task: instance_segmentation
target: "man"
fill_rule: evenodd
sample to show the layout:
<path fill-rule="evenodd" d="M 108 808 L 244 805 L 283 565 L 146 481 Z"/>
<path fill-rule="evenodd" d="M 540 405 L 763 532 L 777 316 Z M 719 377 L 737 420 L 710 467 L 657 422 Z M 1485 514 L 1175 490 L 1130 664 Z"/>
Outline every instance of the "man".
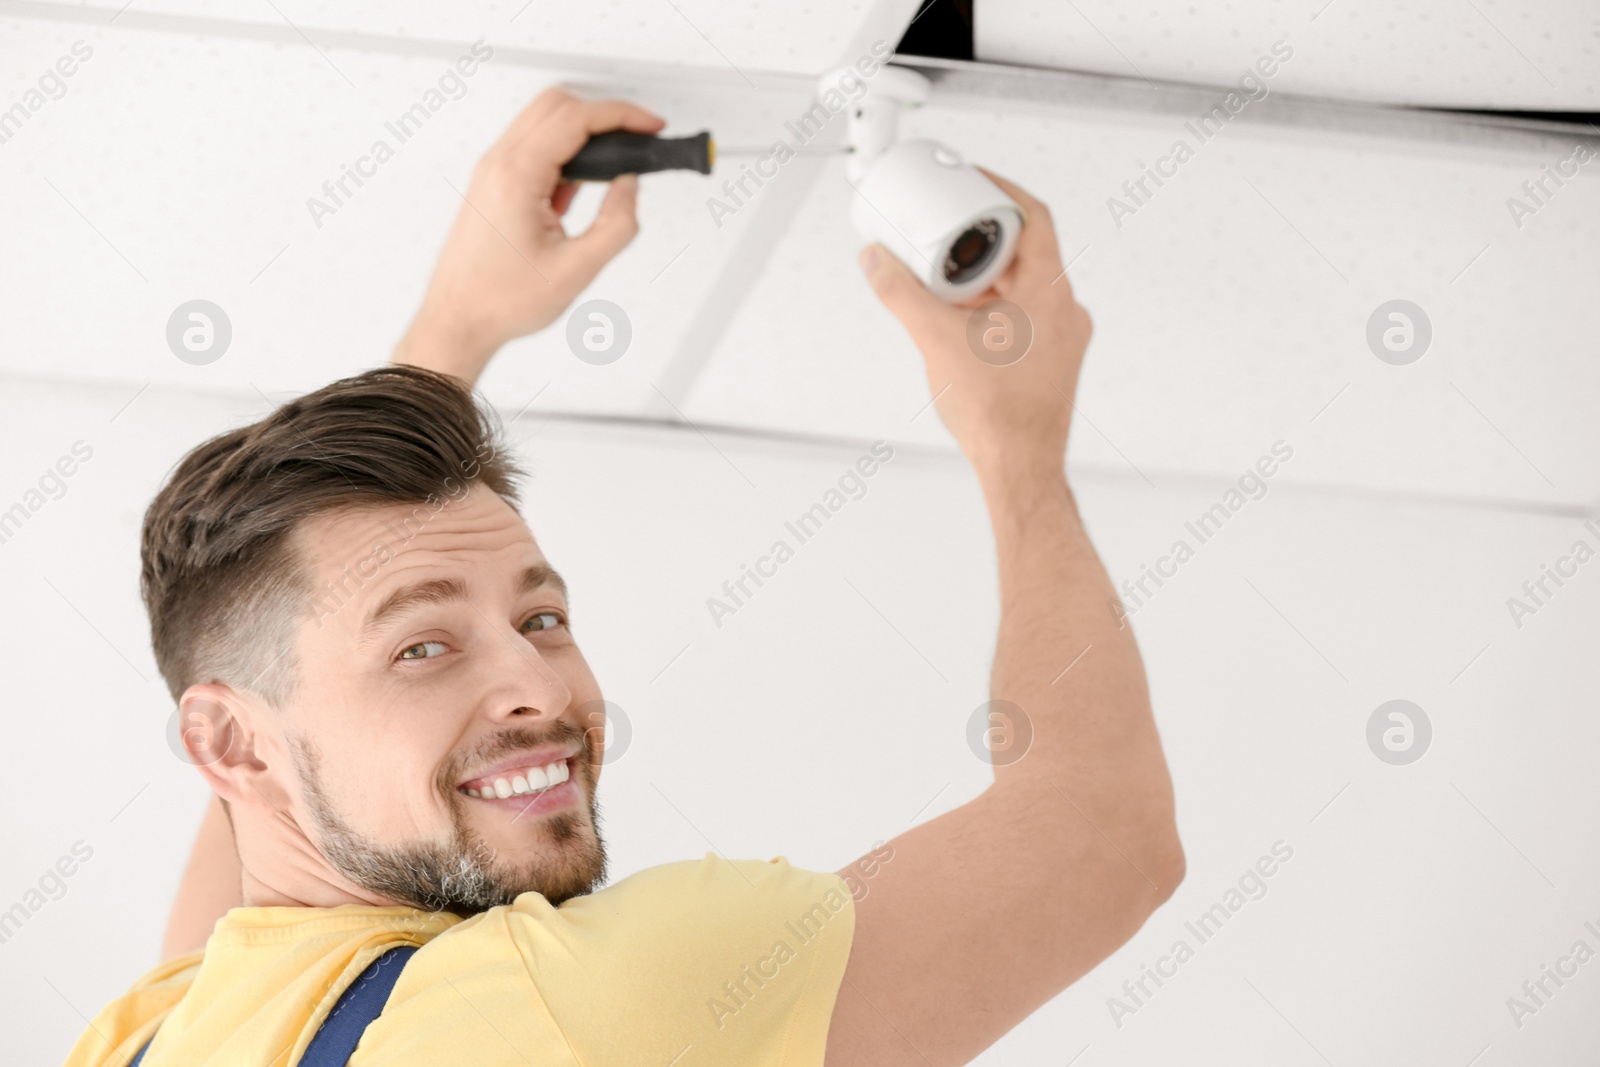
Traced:
<path fill-rule="evenodd" d="M 1133 635 L 1106 606 L 1115 596 L 1082 526 L 1063 470 L 1072 401 L 1091 324 L 1066 283 L 1048 209 L 1021 189 L 996 177 L 1028 214 L 1015 262 L 991 292 L 1025 309 L 1036 338 L 1024 359 L 1001 368 L 975 358 L 965 341 L 969 308 L 942 305 L 881 247 L 863 250 L 864 272 L 921 349 L 940 415 L 980 477 L 997 542 L 1002 609 L 991 691 L 1027 716 L 1032 744 L 980 795 L 834 873 L 708 855 L 642 871 L 607 887 L 595 807 L 604 746 L 601 692 L 574 638 L 563 584 L 516 509 L 516 472 L 468 387 L 504 342 L 551 324 L 635 233 L 636 178 L 613 181 L 592 229 L 568 238 L 559 222 L 573 194 L 558 172 L 590 134 L 615 127 L 655 133 L 663 122 L 638 107 L 550 90 L 538 97 L 480 161 L 426 297 L 391 366 L 333 384 L 198 447 L 182 461 L 145 516 L 142 580 L 158 663 L 183 712 L 187 752 L 224 807 L 208 814 L 168 929 L 167 960 L 101 1013 L 75 1046 L 68 1065 L 122 1067 L 148 1044 L 142 1064 L 296 1064 L 355 978 L 395 945 L 417 946 L 351 1064 L 964 1064 L 1119 947 L 1172 892 L 1184 874 L 1169 780 Z"/>

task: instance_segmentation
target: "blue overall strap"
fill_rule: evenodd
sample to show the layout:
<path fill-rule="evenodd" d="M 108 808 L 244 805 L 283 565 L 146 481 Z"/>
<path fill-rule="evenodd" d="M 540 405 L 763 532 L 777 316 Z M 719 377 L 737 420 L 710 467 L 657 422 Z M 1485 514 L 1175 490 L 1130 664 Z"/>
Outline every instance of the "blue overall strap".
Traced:
<path fill-rule="evenodd" d="M 403 945 L 387 951 L 372 962 L 342 995 L 309 1044 L 298 1067 L 344 1067 L 370 1023 L 380 1015 L 401 972 L 417 949 L 415 945 Z"/>
<path fill-rule="evenodd" d="M 368 1025 L 380 1015 L 401 972 L 418 946 L 403 945 L 387 951 L 372 962 L 342 994 L 310 1043 L 299 1063 L 299 1067 L 343 1067 L 353 1053 Z M 148 1041 L 130 1062 L 129 1067 L 138 1067 L 149 1047 Z"/>

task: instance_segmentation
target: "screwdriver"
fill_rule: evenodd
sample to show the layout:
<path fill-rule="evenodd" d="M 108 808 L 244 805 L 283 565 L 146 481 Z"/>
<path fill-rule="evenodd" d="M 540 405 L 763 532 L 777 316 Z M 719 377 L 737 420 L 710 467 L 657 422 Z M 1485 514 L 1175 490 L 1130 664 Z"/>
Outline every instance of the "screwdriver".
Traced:
<path fill-rule="evenodd" d="M 710 174 L 718 156 L 717 145 L 708 130 L 687 137 L 669 138 L 620 130 L 594 134 L 573 158 L 562 167 L 561 176 L 566 181 L 608 181 L 626 172 L 637 174 L 676 169 L 690 170 L 703 174 Z M 722 154 L 728 156 L 766 156 L 771 149 L 751 148 L 725 149 Z M 792 153 L 807 155 L 819 154 L 828 155 L 847 152 L 846 148 L 835 147 L 818 150 L 803 148 Z"/>
<path fill-rule="evenodd" d="M 562 167 L 562 179 L 569 181 L 608 181 L 622 174 L 631 173 L 637 174 L 676 169 L 692 170 L 702 174 L 710 174 L 716 155 L 715 144 L 709 131 L 678 138 L 668 138 L 622 130 L 614 130 L 593 135 L 572 159 Z"/>

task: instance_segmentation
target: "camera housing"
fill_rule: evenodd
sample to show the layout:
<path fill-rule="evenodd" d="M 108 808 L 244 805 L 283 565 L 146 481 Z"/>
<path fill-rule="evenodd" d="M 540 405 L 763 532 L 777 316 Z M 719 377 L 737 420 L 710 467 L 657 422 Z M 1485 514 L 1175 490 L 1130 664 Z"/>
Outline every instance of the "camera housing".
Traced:
<path fill-rule="evenodd" d="M 949 148 L 929 140 L 904 141 L 883 152 L 856 186 L 857 194 L 852 209 L 852 222 L 862 237 L 882 243 L 940 298 L 957 304 L 985 291 L 1010 263 L 1023 222 L 1022 210 L 1001 189 Z"/>
<path fill-rule="evenodd" d="M 882 243 L 940 299 L 958 304 L 984 292 L 1011 263 L 1024 218 L 1022 210 L 1007 194 L 952 149 L 930 139 L 896 141 L 899 112 L 925 102 L 930 87 L 926 77 L 904 68 L 885 67 L 878 73 L 866 95 L 854 105 L 850 119 L 848 176 L 856 192 L 851 213 L 853 226 L 865 239 Z"/>

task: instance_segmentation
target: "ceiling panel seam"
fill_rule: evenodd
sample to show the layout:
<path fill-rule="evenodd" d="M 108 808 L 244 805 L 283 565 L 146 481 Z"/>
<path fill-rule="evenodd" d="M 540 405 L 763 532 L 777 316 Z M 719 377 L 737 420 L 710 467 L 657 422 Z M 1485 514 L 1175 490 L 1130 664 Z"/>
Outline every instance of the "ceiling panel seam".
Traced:
<path fill-rule="evenodd" d="M 143 30 L 183 36 L 204 35 L 243 40 L 415 57 L 453 59 L 472 42 L 327 29 L 310 26 L 143 12 L 133 9 L 56 4 L 31 0 L 0 0 L 0 16 L 93 25 L 108 28 Z M 769 91 L 809 92 L 817 79 L 813 75 L 746 67 L 736 68 L 655 62 L 637 59 L 542 51 L 494 42 L 495 61 L 501 63 L 549 71 L 594 74 L 631 83 L 669 82 L 714 83 Z M 484 36 L 495 27 L 485 27 Z"/>
<path fill-rule="evenodd" d="M 901 55 L 895 61 L 925 74 L 932 83 L 930 105 L 1007 106 L 1060 115 L 1063 108 L 1193 118 L 1220 104 L 1233 87 L 1167 81 L 1151 83 L 1132 77 Z M 1517 151 L 1544 151 L 1550 144 L 1600 143 L 1593 127 L 1542 120 L 1355 102 L 1276 91 L 1252 105 L 1251 123 L 1338 133 L 1402 142 L 1444 142 L 1471 148 Z"/>
<path fill-rule="evenodd" d="M 830 158 L 799 153 L 778 177 L 757 190 L 761 198 L 754 205 L 755 214 L 732 253 L 724 261 L 718 275 L 679 340 L 678 346 L 655 383 L 656 393 L 646 398 L 644 414 L 650 418 L 684 417 L 675 410 L 688 404 L 693 388 L 729 326 L 754 287 L 764 267 L 804 205 L 811 190 L 829 164 Z"/>
<path fill-rule="evenodd" d="M 676 417 L 658 418 L 635 414 L 610 414 L 546 411 L 537 433 L 550 424 L 578 427 L 614 427 L 626 430 L 707 436 L 753 444 L 793 445 L 805 448 L 858 451 L 870 442 L 865 436 L 764 428 L 702 420 L 691 425 Z M 1282 483 L 1281 491 L 1324 498 L 1341 498 L 1582 519 L 1600 516 L 1600 500 L 1572 503 L 1377 486 L 1337 480 L 1312 480 Z M 270 395 L 240 390 L 142 382 L 134 378 L 86 378 L 0 369 L 0 381 L 107 395 L 109 401 L 141 398 L 153 389 L 158 393 L 187 395 L 229 402 L 265 396 L 270 406 L 303 392 L 273 390 Z M 1181 486 L 1214 486 L 1228 483 L 1225 476 L 1188 469 L 1157 467 L 1148 468 L 1160 476 L 1160 492 Z M 1144 482 L 1119 463 L 1070 460 L 1071 470 L 1110 482 L 1125 482 L 1136 488 Z M 956 447 L 901 442 L 895 446 L 923 459 L 962 467 L 966 464 Z M 507 404 L 491 404 L 508 434 L 518 420 Z"/>

